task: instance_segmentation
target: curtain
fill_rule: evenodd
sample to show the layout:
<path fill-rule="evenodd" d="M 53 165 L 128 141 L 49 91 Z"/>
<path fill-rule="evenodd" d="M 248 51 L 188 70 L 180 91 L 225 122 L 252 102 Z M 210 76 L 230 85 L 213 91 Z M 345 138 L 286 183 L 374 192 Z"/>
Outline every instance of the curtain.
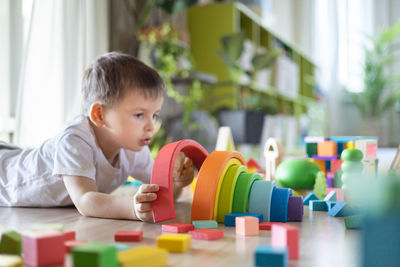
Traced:
<path fill-rule="evenodd" d="M 66 1 L 58 0 L 33 0 L 26 44 L 24 50 L 20 75 L 16 111 L 16 144 L 25 147 L 36 147 L 62 130 L 66 122 L 81 112 L 80 91 L 81 78 L 84 70 L 96 57 L 108 51 L 108 25 L 107 0 L 70 0 Z"/>

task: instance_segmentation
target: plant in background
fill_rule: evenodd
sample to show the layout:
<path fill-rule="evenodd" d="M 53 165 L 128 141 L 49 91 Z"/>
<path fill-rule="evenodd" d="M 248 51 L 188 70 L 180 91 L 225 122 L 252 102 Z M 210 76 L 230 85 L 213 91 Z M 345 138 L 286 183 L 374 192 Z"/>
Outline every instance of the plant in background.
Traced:
<path fill-rule="evenodd" d="M 348 93 L 352 101 L 359 109 L 362 115 L 366 118 L 372 117 L 377 118 L 392 108 L 395 103 L 399 101 L 400 97 L 399 78 L 400 78 L 399 74 L 395 75 L 391 74 L 389 69 L 394 61 L 394 52 L 400 47 L 398 42 L 400 34 L 400 21 L 391 27 L 381 29 L 377 36 L 369 36 L 370 46 L 365 48 L 365 59 L 363 81 L 364 79 L 364 89 L 358 93 Z"/>

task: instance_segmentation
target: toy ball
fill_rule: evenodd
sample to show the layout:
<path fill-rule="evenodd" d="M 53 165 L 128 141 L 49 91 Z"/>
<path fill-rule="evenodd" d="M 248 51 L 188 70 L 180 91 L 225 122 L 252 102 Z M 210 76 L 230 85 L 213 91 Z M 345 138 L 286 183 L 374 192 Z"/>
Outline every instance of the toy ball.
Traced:
<path fill-rule="evenodd" d="M 278 185 L 278 186 L 287 188 L 298 189 L 312 189 L 314 185 L 317 173 L 321 171 L 320 167 L 316 164 L 305 159 L 293 159 L 285 161 L 279 165 L 276 171 L 275 179 Z"/>

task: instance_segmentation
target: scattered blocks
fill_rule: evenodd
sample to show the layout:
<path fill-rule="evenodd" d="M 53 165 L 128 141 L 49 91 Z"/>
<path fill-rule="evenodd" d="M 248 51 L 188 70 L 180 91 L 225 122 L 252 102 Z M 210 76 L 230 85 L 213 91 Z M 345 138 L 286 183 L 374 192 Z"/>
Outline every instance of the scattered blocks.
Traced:
<path fill-rule="evenodd" d="M 22 239 L 23 249 L 23 259 L 25 264 L 29 266 L 46 266 L 59 265 L 64 263 L 65 253 L 64 240 L 64 236 L 62 232 L 54 230 L 40 230 L 36 231 L 33 231 L 23 235 Z"/>
<path fill-rule="evenodd" d="M 236 217 L 249 216 L 256 217 L 260 220 L 258 221 L 261 222 L 263 221 L 263 216 L 262 214 L 246 213 L 230 213 L 225 215 L 225 226 L 235 226 L 236 224 Z"/>
<path fill-rule="evenodd" d="M 0 246 L 0 254 L 8 254 L 21 255 L 22 247 L 22 241 L 21 234 L 15 231 L 7 231 L 9 232 L 4 232 L 1 237 Z"/>
<path fill-rule="evenodd" d="M 257 246 L 254 253 L 255 259 L 255 266 L 272 267 L 283 267 L 288 265 L 288 250 L 286 247 L 282 248 L 277 248 L 269 246 L 262 245 L 258 245 L 260 246 Z"/>
<path fill-rule="evenodd" d="M 298 259 L 299 257 L 299 231 L 297 227 L 292 226 L 284 224 L 274 224 L 271 229 L 271 243 L 272 247 L 279 247 L 283 248 L 287 246 L 289 255 L 289 259 Z"/>
<path fill-rule="evenodd" d="M 168 255 L 167 250 L 159 248 L 147 246 L 140 246 L 142 247 L 133 248 L 129 250 L 123 251 L 118 253 L 117 257 L 121 267 L 139 266 L 154 267 L 159 267 L 167 265 Z"/>
<path fill-rule="evenodd" d="M 249 216 L 245 216 L 243 217 L 236 217 L 236 234 L 247 236 L 250 236 L 259 235 L 259 219 L 255 217 Z"/>
<path fill-rule="evenodd" d="M 21 257 L 16 255 L 1 255 L 0 253 L 0 266 L 3 267 L 23 267 L 23 262 Z"/>
<path fill-rule="evenodd" d="M 327 193 L 326 198 L 325 196 L 324 201 L 336 201 L 336 191 L 329 191 L 331 192 Z"/>
<path fill-rule="evenodd" d="M 64 230 L 63 232 L 65 240 L 66 241 L 72 240 L 76 240 L 76 232 L 72 230 Z"/>
<path fill-rule="evenodd" d="M 163 232 L 178 233 L 186 233 L 192 230 L 194 230 L 194 226 L 193 224 L 179 223 L 172 223 L 168 224 L 163 224 L 162 226 L 162 230 Z"/>
<path fill-rule="evenodd" d="M 328 209 L 328 212 L 336 205 L 337 201 L 325 201 L 327 205 Z"/>
<path fill-rule="evenodd" d="M 327 188 L 326 191 L 326 195 L 328 195 L 331 191 L 335 191 L 336 193 L 336 200 L 339 201 L 344 201 L 344 193 L 342 188 Z"/>
<path fill-rule="evenodd" d="M 205 229 L 203 228 L 212 229 L 216 229 L 218 228 L 218 224 L 217 221 L 213 220 L 198 220 L 196 221 L 192 221 L 193 226 L 194 224 L 194 229 Z"/>
<path fill-rule="evenodd" d="M 332 208 L 332 209 L 328 211 L 328 215 L 336 217 L 343 217 L 350 216 L 355 214 L 355 212 L 346 202 L 338 201 Z"/>
<path fill-rule="evenodd" d="M 114 237 L 115 241 L 116 241 L 135 242 L 140 241 L 143 239 L 143 232 L 141 231 L 119 231 L 115 233 Z"/>
<path fill-rule="evenodd" d="M 273 190 L 271 201 L 271 208 L 270 221 L 273 222 L 287 222 L 287 213 L 289 197 L 292 193 L 291 189 L 285 188 L 280 188 L 274 187 Z"/>
<path fill-rule="evenodd" d="M 77 247 L 73 249 L 73 267 L 85 267 L 89 266 L 104 267 L 118 267 L 117 255 L 117 251 L 115 247 L 111 245 L 104 244 L 98 243 L 88 243 L 88 244 Z"/>
<path fill-rule="evenodd" d="M 224 232 L 223 230 L 211 229 L 197 229 L 199 230 L 194 230 L 189 232 L 193 239 L 204 240 L 215 240 L 220 239 L 224 237 Z"/>
<path fill-rule="evenodd" d="M 348 216 L 344 217 L 344 219 L 345 225 L 347 229 L 357 229 L 361 228 L 362 220 L 363 216 L 361 215 L 351 215 L 353 216 Z"/>
<path fill-rule="evenodd" d="M 186 250 L 190 248 L 191 240 L 191 236 L 188 234 L 163 234 L 157 238 L 157 247 L 165 249 L 169 251 L 170 252 L 178 252 L 182 253 L 186 251 Z"/>
<path fill-rule="evenodd" d="M 312 211 L 328 211 L 328 207 L 326 202 L 322 200 L 311 200 L 309 204 L 309 210 Z"/>
<path fill-rule="evenodd" d="M 319 200 L 317 196 L 312 192 L 310 192 L 303 200 L 303 205 L 309 205 L 309 202 L 312 200 Z"/>
<path fill-rule="evenodd" d="M 67 253 L 71 252 L 74 248 L 85 244 L 87 243 L 87 240 L 67 240 L 69 241 L 65 241 L 64 244 L 65 248 Z"/>
<path fill-rule="evenodd" d="M 302 221 L 303 213 L 303 197 L 301 196 L 290 196 L 289 199 L 288 203 L 288 207 L 287 220 L 290 221 Z"/>

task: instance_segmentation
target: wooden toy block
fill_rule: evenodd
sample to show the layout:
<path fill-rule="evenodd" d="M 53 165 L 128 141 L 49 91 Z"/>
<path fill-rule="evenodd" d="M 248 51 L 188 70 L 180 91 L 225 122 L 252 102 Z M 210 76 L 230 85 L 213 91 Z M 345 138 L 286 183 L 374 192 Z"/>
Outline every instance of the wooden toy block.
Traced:
<path fill-rule="evenodd" d="M 331 192 L 327 193 L 326 198 L 325 196 L 324 201 L 336 201 L 336 191 L 329 191 Z"/>
<path fill-rule="evenodd" d="M 143 238 L 143 232 L 141 231 L 117 231 L 114 236 L 114 240 L 116 241 L 133 242 L 141 241 Z"/>
<path fill-rule="evenodd" d="M 119 265 L 117 259 L 117 251 L 115 247 L 111 245 L 98 243 L 87 243 L 87 244 L 79 246 L 73 249 L 72 254 L 73 252 L 73 267 L 85 267 L 89 266 L 104 267 L 118 267 Z"/>
<path fill-rule="evenodd" d="M 331 191 L 335 191 L 336 193 L 336 200 L 339 201 L 344 201 L 344 193 L 342 188 L 327 188 L 326 191 L 326 195 L 328 195 Z"/>
<path fill-rule="evenodd" d="M 376 158 L 377 144 L 377 140 L 375 139 L 363 139 L 359 140 L 356 140 L 355 144 L 355 148 L 361 150 L 363 154 L 363 157 L 362 161 L 369 160 L 375 160 Z"/>
<path fill-rule="evenodd" d="M 21 257 L 17 255 L 5 255 L 7 254 L 1 255 L 0 253 L 0 267 L 23 267 L 23 262 Z"/>
<path fill-rule="evenodd" d="M 271 230 L 272 225 L 276 224 L 280 224 L 282 222 L 260 222 L 259 225 L 259 230 Z"/>
<path fill-rule="evenodd" d="M 225 226 L 235 226 L 236 224 L 236 217 L 240 217 L 247 216 L 257 217 L 261 223 L 263 220 L 263 216 L 262 214 L 246 213 L 231 213 L 226 215 L 225 216 Z"/>
<path fill-rule="evenodd" d="M 297 227 L 292 226 L 284 224 L 274 224 L 271 229 L 271 246 L 274 247 L 288 248 L 289 259 L 293 259 L 295 260 L 299 258 L 299 231 Z"/>
<path fill-rule="evenodd" d="M 330 163 L 333 159 L 334 160 L 338 158 L 338 155 L 330 156 L 322 156 L 316 155 L 312 157 L 314 160 L 323 161 L 325 162 L 325 167 L 327 171 L 330 170 Z"/>
<path fill-rule="evenodd" d="M 107 243 L 108 245 L 113 246 L 116 248 L 117 252 L 122 251 L 128 250 L 131 249 L 131 246 L 128 245 L 123 243 L 113 242 L 115 243 Z"/>
<path fill-rule="evenodd" d="M 218 151 L 223 151 L 228 150 L 226 151 L 231 151 L 235 150 L 234 140 L 232 134 L 230 127 L 226 126 L 221 126 L 223 127 L 219 127 L 216 144 L 216 146 L 215 150 Z"/>
<path fill-rule="evenodd" d="M 326 202 L 323 200 L 311 200 L 309 204 L 309 210 L 312 211 L 328 211 L 328 208 Z"/>
<path fill-rule="evenodd" d="M 340 159 L 335 159 L 331 161 L 331 171 L 332 173 L 336 173 L 337 171 L 341 170 L 341 164 L 344 162 Z"/>
<path fill-rule="evenodd" d="M 55 230 L 38 230 L 24 234 L 22 238 L 23 254 L 23 259 L 25 264 L 29 266 L 47 266 L 63 264 L 64 263 L 65 255 L 64 236 L 62 232 Z"/>
<path fill-rule="evenodd" d="M 327 205 L 328 209 L 328 212 L 336 205 L 337 201 L 325 201 Z"/>
<path fill-rule="evenodd" d="M 337 143 L 332 141 L 326 141 L 318 143 L 318 156 L 333 156 L 337 155 Z"/>
<path fill-rule="evenodd" d="M 189 232 L 193 239 L 204 240 L 215 240 L 220 239 L 224 237 L 224 232 L 223 230 L 211 229 L 197 229 L 199 230 L 194 230 Z"/>
<path fill-rule="evenodd" d="M 287 212 L 288 206 L 289 196 L 292 195 L 292 191 L 290 189 L 286 188 L 280 188 L 274 187 L 273 190 L 271 201 L 271 208 L 270 221 L 273 222 L 287 222 Z"/>
<path fill-rule="evenodd" d="M 253 182 L 250 192 L 248 204 L 248 209 L 249 213 L 262 214 L 265 221 L 270 221 L 270 211 L 271 201 L 273 189 L 276 185 L 275 186 L 275 182 L 266 180 L 258 180 Z"/>
<path fill-rule="evenodd" d="M 304 142 L 307 143 L 318 143 L 323 142 L 329 140 L 329 139 L 323 136 L 307 136 L 305 137 L 304 138 Z"/>
<path fill-rule="evenodd" d="M 72 230 L 64 230 L 63 232 L 65 240 L 66 241 L 72 240 L 76 240 L 76 232 Z"/>
<path fill-rule="evenodd" d="M 288 203 L 288 207 L 287 220 L 290 221 L 302 221 L 303 213 L 303 197 L 301 196 L 290 196 L 289 199 Z"/>
<path fill-rule="evenodd" d="M 361 228 L 362 221 L 363 217 L 362 215 L 351 215 L 353 216 L 348 216 L 344 217 L 344 219 L 345 225 L 347 229 L 357 229 Z"/>
<path fill-rule="evenodd" d="M 36 224 L 32 226 L 31 225 L 31 230 L 35 231 L 38 230 L 56 230 L 62 232 L 64 231 L 64 226 L 61 224 Z"/>
<path fill-rule="evenodd" d="M 259 219 L 256 217 L 249 216 L 245 216 L 243 217 L 236 217 L 236 234 L 247 236 L 250 236 L 259 235 Z"/>
<path fill-rule="evenodd" d="M 334 186 L 334 174 L 330 172 L 328 172 L 326 176 L 326 183 L 328 188 L 333 188 Z"/>
<path fill-rule="evenodd" d="M 264 146 L 264 153 L 263 153 L 265 160 L 265 180 L 274 180 L 275 178 L 276 169 L 280 164 L 282 161 L 284 153 L 284 147 L 282 143 L 278 139 L 272 138 L 268 138 Z"/>
<path fill-rule="evenodd" d="M 163 224 L 162 226 L 162 230 L 163 232 L 178 233 L 186 233 L 192 230 L 194 230 L 194 226 L 193 224 L 181 223 L 172 223 L 168 224 Z"/>
<path fill-rule="evenodd" d="M 0 246 L 0 254 L 8 254 L 21 255 L 22 247 L 22 239 L 21 234 L 15 231 L 7 231 L 9 232 L 4 232 L 1 237 Z"/>
<path fill-rule="evenodd" d="M 318 155 L 318 144 L 316 143 L 306 143 L 306 154 L 310 157 L 317 155 Z"/>
<path fill-rule="evenodd" d="M 218 223 L 216 221 L 212 220 L 199 220 L 197 221 L 192 221 L 193 226 L 194 224 L 194 229 L 205 229 L 203 228 L 212 229 L 217 229 L 218 227 Z"/>
<path fill-rule="evenodd" d="M 355 148 L 355 142 L 353 141 L 348 141 L 350 142 L 346 142 L 344 145 L 344 149 Z"/>
<path fill-rule="evenodd" d="M 170 252 L 175 252 L 182 253 L 189 249 L 191 244 L 191 235 L 187 234 L 163 234 L 157 238 L 157 247 L 165 249 L 169 251 Z"/>
<path fill-rule="evenodd" d="M 337 201 L 335 205 L 328 211 L 328 215 L 336 217 L 343 217 L 355 215 L 355 211 L 345 202 L 341 201 Z"/>
<path fill-rule="evenodd" d="M 303 205 L 309 205 L 309 202 L 312 200 L 319 200 L 317 196 L 312 192 L 311 192 L 309 193 L 308 193 L 306 197 L 303 200 Z"/>
<path fill-rule="evenodd" d="M 85 244 L 87 243 L 87 240 L 69 240 L 64 242 L 65 248 L 67 253 L 71 252 L 74 248 Z"/>
<path fill-rule="evenodd" d="M 283 267 L 288 266 L 288 251 L 287 247 L 281 248 L 277 248 L 269 246 L 262 245 L 258 245 L 260 246 L 257 246 L 254 253 L 255 259 L 255 266 L 272 267 Z"/>
<path fill-rule="evenodd" d="M 323 160 L 317 160 L 313 159 L 313 162 L 319 166 L 321 170 L 321 171 L 325 173 L 326 171 L 325 161 Z"/>
<path fill-rule="evenodd" d="M 257 161 L 253 158 L 250 158 L 247 162 L 246 164 L 247 168 L 259 169 L 261 168 Z"/>
<path fill-rule="evenodd" d="M 179 153 L 182 152 L 193 161 L 194 166 L 199 170 L 209 153 L 198 143 L 192 140 L 187 139 L 168 144 L 160 150 L 154 162 L 151 179 L 151 184 L 157 184 L 161 187 L 157 193 L 157 199 L 152 202 L 152 210 L 154 222 L 159 222 L 176 218 L 173 194 L 173 171 L 175 163 L 175 160 Z"/>
<path fill-rule="evenodd" d="M 249 173 L 243 172 L 239 174 L 235 187 L 233 200 L 232 207 L 232 212 L 235 213 L 244 213 L 248 212 L 248 205 L 249 197 L 252 185 L 256 180 L 263 180 L 261 176 L 257 174 L 253 173 Z"/>
<path fill-rule="evenodd" d="M 342 171 L 340 170 L 335 173 L 334 182 L 334 188 L 341 188 L 342 186 L 342 178 L 341 180 Z"/>
<path fill-rule="evenodd" d="M 141 266 L 152 267 L 159 267 L 164 266 L 168 264 L 168 254 L 167 250 L 159 248 L 147 246 L 140 246 L 142 247 L 133 248 L 129 250 L 118 252 L 117 257 L 121 267 Z"/>

